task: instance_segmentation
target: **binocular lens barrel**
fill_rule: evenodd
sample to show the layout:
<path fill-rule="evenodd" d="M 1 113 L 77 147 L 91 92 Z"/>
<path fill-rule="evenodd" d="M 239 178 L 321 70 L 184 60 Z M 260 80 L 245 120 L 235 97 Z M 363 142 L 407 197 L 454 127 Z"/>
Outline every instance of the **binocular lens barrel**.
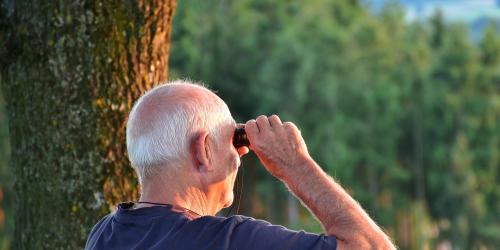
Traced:
<path fill-rule="evenodd" d="M 250 144 L 247 137 L 244 126 L 239 128 L 236 128 L 233 139 L 233 145 L 237 148 L 245 146 L 247 146 L 247 148 Z"/>

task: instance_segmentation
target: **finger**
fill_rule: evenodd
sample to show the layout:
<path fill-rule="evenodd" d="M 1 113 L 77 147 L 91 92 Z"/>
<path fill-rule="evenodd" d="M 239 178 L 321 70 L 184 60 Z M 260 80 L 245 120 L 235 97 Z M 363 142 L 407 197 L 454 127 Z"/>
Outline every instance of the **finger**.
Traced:
<path fill-rule="evenodd" d="M 256 121 L 259 128 L 260 133 L 261 132 L 270 130 L 271 126 L 267 117 L 263 115 L 259 115 L 261 116 L 257 117 Z"/>
<path fill-rule="evenodd" d="M 286 132 L 290 133 L 295 136 L 300 136 L 300 131 L 296 125 L 294 123 L 290 122 L 287 122 L 283 123 L 283 126 Z"/>
<path fill-rule="evenodd" d="M 258 134 L 260 132 L 258 127 L 256 123 L 256 120 L 252 119 L 252 120 L 247 121 L 244 128 L 247 135 L 247 137 L 252 137 L 252 138 Z"/>
<path fill-rule="evenodd" d="M 279 117 L 275 114 L 274 114 L 270 116 L 269 119 L 268 118 L 270 124 L 273 129 L 275 128 L 279 128 L 282 127 L 282 123 Z"/>
<path fill-rule="evenodd" d="M 249 152 L 249 148 L 245 146 L 241 147 L 240 146 L 237 150 L 240 157 L 241 157 L 248 153 Z"/>

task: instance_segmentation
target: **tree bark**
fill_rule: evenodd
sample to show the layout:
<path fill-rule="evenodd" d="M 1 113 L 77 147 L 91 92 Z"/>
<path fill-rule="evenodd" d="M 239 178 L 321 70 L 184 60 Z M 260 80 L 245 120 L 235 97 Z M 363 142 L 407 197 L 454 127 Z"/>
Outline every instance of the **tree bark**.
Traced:
<path fill-rule="evenodd" d="M 49 1 L 33 0 L 9 1 L 3 0 L 0 12 L 0 36 L 5 44 L 0 47 L 0 79 L 7 104 L 12 148 L 12 166 L 15 177 L 15 229 L 13 245 L 14 249 L 81 249 L 92 226 L 118 202 L 137 199 L 138 195 L 137 182 L 126 155 L 125 134 L 126 117 L 134 101 L 148 88 L 167 79 L 167 69 L 172 19 L 175 8 L 175 0 L 163 0 L 107 1 L 101 0 Z"/>

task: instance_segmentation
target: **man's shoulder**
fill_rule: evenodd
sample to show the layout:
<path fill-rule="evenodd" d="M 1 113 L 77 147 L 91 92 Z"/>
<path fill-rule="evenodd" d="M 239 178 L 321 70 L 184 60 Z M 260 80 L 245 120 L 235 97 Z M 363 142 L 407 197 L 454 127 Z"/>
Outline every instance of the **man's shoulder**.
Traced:
<path fill-rule="evenodd" d="M 240 225 L 249 221 L 254 221 L 255 219 L 246 216 L 238 215 L 228 216 L 230 217 L 212 216 L 203 216 L 188 222 L 188 226 L 199 227 L 203 227 L 207 229 L 213 229 L 216 231 L 222 231 L 233 230 Z"/>
<path fill-rule="evenodd" d="M 266 221 L 241 215 L 235 215 L 227 217 L 213 216 L 205 216 L 191 220 L 179 213 L 164 213 L 168 216 L 153 216 L 137 218 L 133 221 L 125 220 L 115 213 L 110 213 L 99 220 L 92 230 L 86 245 L 86 249 L 106 249 L 119 243 L 124 244 L 129 241 L 154 243 L 163 246 L 167 245 L 172 249 L 279 249 L 285 247 L 289 249 L 335 249 L 335 238 L 298 231 L 291 230 L 279 225 L 274 225 Z M 126 231 L 120 233 L 118 229 L 125 229 Z M 128 234 L 133 231 L 133 234 Z"/>
<path fill-rule="evenodd" d="M 101 232 L 112 219 L 115 213 L 113 212 L 104 216 L 93 226 L 87 239 L 86 245 L 85 249 L 88 249 L 90 245 L 94 245 L 93 240 L 95 235 L 99 235 Z"/>
<path fill-rule="evenodd" d="M 91 231 L 91 234 L 100 228 L 104 225 L 108 223 L 109 223 L 110 219 L 111 221 L 113 217 L 115 213 L 116 212 L 112 212 L 104 216 L 100 219 L 98 221 L 93 227 Z"/>
<path fill-rule="evenodd" d="M 263 226 L 272 226 L 272 224 L 264 220 L 254 218 L 242 215 L 233 215 L 228 217 L 214 216 L 204 216 L 190 222 L 192 224 L 202 224 L 210 226 L 215 226 L 230 227 L 233 229 L 237 227 L 242 225 Z"/>
<path fill-rule="evenodd" d="M 232 222 L 239 223 L 250 220 L 255 220 L 254 218 L 242 215 L 233 215 L 231 216 L 226 217 L 220 216 L 203 216 L 197 219 L 197 220 L 209 222 Z"/>
<path fill-rule="evenodd" d="M 235 215 L 228 217 L 206 216 L 190 222 L 194 224 L 196 228 L 203 228 L 203 231 L 207 233 L 206 236 L 212 238 L 217 238 L 221 241 L 228 240 L 230 246 L 240 249 L 309 249 L 336 249 L 336 238 L 332 236 L 328 236 L 323 234 L 316 234 L 303 231 L 298 231 L 292 230 L 280 225 L 276 225 L 264 220 L 254 218 L 240 215 Z"/>

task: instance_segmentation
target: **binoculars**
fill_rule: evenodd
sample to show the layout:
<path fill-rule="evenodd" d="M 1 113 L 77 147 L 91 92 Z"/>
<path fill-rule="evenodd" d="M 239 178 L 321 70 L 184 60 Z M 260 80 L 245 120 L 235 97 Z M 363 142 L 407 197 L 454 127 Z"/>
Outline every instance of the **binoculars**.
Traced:
<path fill-rule="evenodd" d="M 236 128 L 234 133 L 233 140 L 233 145 L 237 148 L 245 146 L 247 146 L 247 148 L 250 144 L 247 137 L 244 127 L 238 127 L 240 128 Z"/>

